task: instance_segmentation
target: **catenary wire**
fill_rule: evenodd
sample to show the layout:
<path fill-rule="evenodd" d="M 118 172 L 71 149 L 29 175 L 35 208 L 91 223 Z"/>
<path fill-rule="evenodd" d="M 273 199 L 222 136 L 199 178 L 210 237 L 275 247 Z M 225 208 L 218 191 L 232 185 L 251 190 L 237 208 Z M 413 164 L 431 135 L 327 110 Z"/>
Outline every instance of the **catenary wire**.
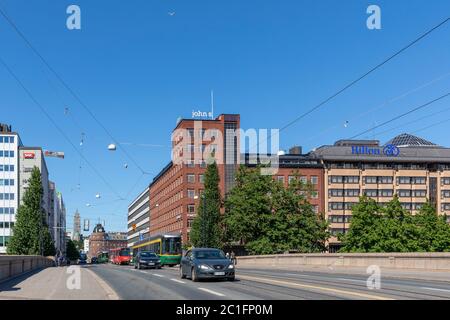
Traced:
<path fill-rule="evenodd" d="M 361 132 L 347 139 L 350 139 L 348 140 L 354 139 L 364 134 L 374 130 L 387 124 L 397 120 L 405 116 L 422 109 L 430 105 L 447 97 L 450 95 L 450 92 L 447 93 L 439 97 L 425 103 L 406 112 L 396 116 L 380 124 L 368 129 Z"/>
<path fill-rule="evenodd" d="M 14 22 L 6 13 L 0 6 L 0 13 L 8 23 L 14 30 L 19 36 L 27 45 L 38 57 L 46 66 L 50 71 L 66 89 L 85 110 L 93 119 L 104 131 L 117 146 L 120 145 L 110 132 L 81 99 L 78 94 L 74 91 L 60 75 L 39 52 L 31 43 Z M 121 147 L 121 150 L 143 174 L 150 174 L 142 169 L 142 168 L 132 156 L 127 152 L 125 148 Z"/>

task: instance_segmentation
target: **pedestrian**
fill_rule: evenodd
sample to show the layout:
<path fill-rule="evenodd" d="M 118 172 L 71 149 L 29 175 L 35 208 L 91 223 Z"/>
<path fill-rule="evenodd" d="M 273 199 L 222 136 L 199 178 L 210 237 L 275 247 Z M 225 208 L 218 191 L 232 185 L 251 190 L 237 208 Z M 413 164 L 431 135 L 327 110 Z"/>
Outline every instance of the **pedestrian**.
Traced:
<path fill-rule="evenodd" d="M 226 254 L 226 258 L 229 259 L 230 259 L 230 255 L 228 251 Z"/>
<path fill-rule="evenodd" d="M 231 259 L 233 263 L 234 264 L 235 264 L 236 266 L 237 262 L 234 251 L 232 251 L 231 254 Z"/>

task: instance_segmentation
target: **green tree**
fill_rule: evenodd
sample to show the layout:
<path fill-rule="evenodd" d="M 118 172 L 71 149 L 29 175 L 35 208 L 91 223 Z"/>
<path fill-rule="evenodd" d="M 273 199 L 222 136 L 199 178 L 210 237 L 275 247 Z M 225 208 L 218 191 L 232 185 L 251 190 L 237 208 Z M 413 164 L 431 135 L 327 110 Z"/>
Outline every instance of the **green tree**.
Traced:
<path fill-rule="evenodd" d="M 13 234 L 11 238 L 7 249 L 9 254 L 24 255 L 37 255 L 54 252 L 54 246 L 50 238 L 45 241 L 48 229 L 45 223 L 45 215 L 42 206 L 43 190 L 40 171 L 37 167 L 34 167 L 29 182 L 29 187 L 25 193 L 23 199 L 23 203 L 19 208 L 16 217 L 16 222 L 13 229 Z"/>
<path fill-rule="evenodd" d="M 450 251 L 450 225 L 446 221 L 446 216 L 439 216 L 436 212 L 435 208 L 428 202 L 423 205 L 418 214 L 414 217 L 418 230 L 418 241 L 421 247 L 419 251 L 432 252 L 446 252 Z"/>
<path fill-rule="evenodd" d="M 287 251 L 310 252 L 322 252 L 325 248 L 325 242 L 328 237 L 326 230 L 327 226 L 323 218 L 316 215 L 306 196 L 311 190 L 310 186 L 304 184 L 298 179 L 292 181 L 288 188 L 273 180 L 271 176 L 261 175 L 260 168 L 252 169 L 241 167 L 236 175 L 236 185 L 230 192 L 225 203 L 226 210 L 224 219 L 226 240 L 230 242 L 241 242 L 252 254 L 269 254 Z"/>
<path fill-rule="evenodd" d="M 74 242 L 72 240 L 68 240 L 67 242 L 66 249 L 66 255 L 69 260 L 77 260 L 79 257 L 79 252 L 76 247 Z"/>
<path fill-rule="evenodd" d="M 380 239 L 380 236 L 379 232 L 381 224 L 381 215 L 380 208 L 376 201 L 364 195 L 360 199 L 359 203 L 352 207 L 352 218 L 350 227 L 347 233 L 339 237 L 343 244 L 341 251 L 344 252 L 373 252 Z"/>
<path fill-rule="evenodd" d="M 190 240 L 193 246 L 198 247 L 221 247 L 220 211 L 221 203 L 221 195 L 219 187 L 219 181 L 220 181 L 217 164 L 214 162 L 208 164 L 205 174 L 204 190 L 199 200 L 199 204 L 196 217 L 193 222 L 192 228 L 190 234 Z"/>

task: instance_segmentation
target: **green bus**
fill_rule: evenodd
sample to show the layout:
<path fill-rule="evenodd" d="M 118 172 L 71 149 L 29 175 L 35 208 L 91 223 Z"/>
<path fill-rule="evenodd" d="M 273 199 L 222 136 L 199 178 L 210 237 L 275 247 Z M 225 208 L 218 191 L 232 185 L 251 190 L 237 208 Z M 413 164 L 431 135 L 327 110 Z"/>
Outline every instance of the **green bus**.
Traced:
<path fill-rule="evenodd" d="M 109 261 L 109 253 L 107 251 L 103 251 L 103 252 L 98 253 L 97 257 L 98 261 L 98 263 L 108 263 Z"/>
<path fill-rule="evenodd" d="M 165 265 L 172 266 L 180 264 L 182 254 L 181 241 L 181 235 L 162 234 L 164 235 L 158 235 L 138 241 L 132 247 L 133 256 L 134 258 L 139 251 L 150 251 L 155 253 L 160 256 L 161 264 L 163 266 Z"/>

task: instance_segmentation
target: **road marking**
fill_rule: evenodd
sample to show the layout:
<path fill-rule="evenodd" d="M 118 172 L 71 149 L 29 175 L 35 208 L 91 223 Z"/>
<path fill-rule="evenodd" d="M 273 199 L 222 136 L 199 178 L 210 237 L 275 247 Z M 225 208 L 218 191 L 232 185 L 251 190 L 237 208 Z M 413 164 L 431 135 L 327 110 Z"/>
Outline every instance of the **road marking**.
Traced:
<path fill-rule="evenodd" d="M 94 272 L 91 270 L 90 270 L 87 268 L 86 270 L 92 275 L 97 282 L 103 289 L 106 293 L 107 296 L 109 300 L 119 300 L 119 296 L 118 295 L 111 286 L 110 286 L 99 276 Z"/>
<path fill-rule="evenodd" d="M 175 282 L 185 284 L 186 282 L 176 279 L 172 278 L 170 280 Z"/>
<path fill-rule="evenodd" d="M 366 283 L 366 281 L 362 280 L 353 279 L 343 278 L 337 278 L 337 280 L 347 281 L 358 282 Z"/>
<path fill-rule="evenodd" d="M 431 290 L 437 291 L 450 292 L 450 290 L 448 289 L 433 288 L 431 287 L 421 287 L 422 289 Z"/>
<path fill-rule="evenodd" d="M 160 277 L 165 277 L 163 275 L 157 274 L 152 274 L 155 276 Z"/>
<path fill-rule="evenodd" d="M 361 298 L 381 300 L 394 300 L 394 299 L 382 296 L 375 295 L 371 294 L 359 293 L 351 291 L 336 289 L 326 287 L 310 285 L 302 284 L 293 282 L 289 282 L 271 279 L 265 278 L 260 278 L 240 275 L 239 278 L 242 279 L 251 280 L 259 282 L 268 283 L 281 284 L 289 286 L 295 286 L 303 288 L 320 290 L 325 291 L 341 294 L 356 296 Z"/>
<path fill-rule="evenodd" d="M 212 294 L 223 297 L 225 296 L 224 294 L 211 290 L 204 288 L 198 288 L 198 289 Z"/>

